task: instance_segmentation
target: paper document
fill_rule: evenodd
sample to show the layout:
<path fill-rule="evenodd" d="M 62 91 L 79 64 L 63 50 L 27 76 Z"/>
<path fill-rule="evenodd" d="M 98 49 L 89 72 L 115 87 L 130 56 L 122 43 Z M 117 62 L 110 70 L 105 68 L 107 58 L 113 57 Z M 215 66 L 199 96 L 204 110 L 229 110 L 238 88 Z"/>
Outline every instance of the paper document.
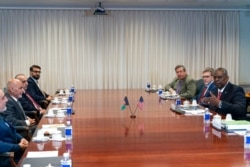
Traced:
<path fill-rule="evenodd" d="M 190 110 L 186 110 L 184 109 L 186 115 L 191 115 L 189 114 L 194 115 L 203 115 L 205 110 L 203 109 Z"/>
<path fill-rule="evenodd" d="M 58 155 L 58 151 L 33 151 L 35 152 L 32 151 L 27 153 L 27 158 L 32 158 L 47 157 L 57 157 Z"/>
<path fill-rule="evenodd" d="M 65 124 L 44 124 L 43 123 L 42 128 L 52 128 L 65 127 Z"/>
<path fill-rule="evenodd" d="M 250 122 L 245 120 L 236 120 L 228 121 L 222 120 L 221 125 L 223 129 L 228 130 L 243 130 L 250 129 Z"/>

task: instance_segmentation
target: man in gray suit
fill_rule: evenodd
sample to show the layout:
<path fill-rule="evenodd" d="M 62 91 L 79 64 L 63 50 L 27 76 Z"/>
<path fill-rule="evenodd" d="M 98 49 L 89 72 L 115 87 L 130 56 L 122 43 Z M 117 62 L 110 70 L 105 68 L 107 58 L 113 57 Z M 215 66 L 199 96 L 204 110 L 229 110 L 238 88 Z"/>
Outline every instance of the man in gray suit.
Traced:
<path fill-rule="evenodd" d="M 25 149 L 28 145 L 28 141 L 25 139 L 20 135 L 16 133 L 16 129 L 10 124 L 0 115 L 0 129 L 1 133 L 0 138 L 0 154 L 8 152 L 14 152 L 14 157 L 15 163 L 19 163 L 18 162 L 22 155 Z M 0 113 L 4 113 L 6 110 L 6 104 L 8 100 L 1 89 L 0 90 Z M 0 166 L 4 166 L 5 167 L 10 166 L 10 158 L 8 157 L 0 157 L 0 162 L 1 162 Z"/>
<path fill-rule="evenodd" d="M 6 107 L 7 105 L 7 110 L 1 114 L 11 125 L 16 126 L 29 126 L 31 130 L 31 134 L 32 133 L 34 132 L 36 128 L 36 124 L 35 120 L 28 117 L 26 115 L 19 101 L 17 100 L 21 98 L 24 91 L 22 85 L 22 83 L 17 79 L 11 79 L 7 84 L 7 93 L 4 95 L 7 97 L 8 101 Z M 22 136 L 27 138 L 29 140 L 26 135 L 27 134 L 21 134 Z"/>

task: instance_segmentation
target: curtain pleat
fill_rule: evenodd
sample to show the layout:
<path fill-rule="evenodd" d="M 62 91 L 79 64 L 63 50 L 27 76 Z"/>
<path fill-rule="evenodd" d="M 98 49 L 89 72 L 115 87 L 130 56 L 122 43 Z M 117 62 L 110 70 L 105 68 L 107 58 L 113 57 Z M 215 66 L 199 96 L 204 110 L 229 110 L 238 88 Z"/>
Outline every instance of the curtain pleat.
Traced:
<path fill-rule="evenodd" d="M 40 78 L 42 88 L 52 94 L 57 88 L 69 88 L 72 84 L 79 89 L 120 89 L 145 88 L 147 80 L 156 85 L 164 85 L 170 82 L 175 75 L 174 67 L 178 64 L 182 64 L 186 66 L 188 74 L 195 79 L 199 79 L 204 68 L 209 66 L 215 68 L 220 67 L 224 67 L 228 69 L 231 82 L 238 84 L 239 62 L 239 12 L 233 11 L 119 11 L 109 11 L 109 16 L 93 16 L 82 10 L 6 10 L 2 9 L 0 12 L 0 68 L 1 72 L 0 77 L 0 86 L 5 88 L 6 82 L 20 72 L 29 75 L 29 67 L 34 64 L 40 65 L 42 69 L 41 80 Z"/>

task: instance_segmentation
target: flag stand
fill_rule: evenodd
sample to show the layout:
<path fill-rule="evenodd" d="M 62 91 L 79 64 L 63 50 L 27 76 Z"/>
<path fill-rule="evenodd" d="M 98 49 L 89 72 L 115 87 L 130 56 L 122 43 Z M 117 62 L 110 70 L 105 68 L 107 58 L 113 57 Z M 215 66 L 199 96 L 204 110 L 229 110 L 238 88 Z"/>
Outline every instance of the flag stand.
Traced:
<path fill-rule="evenodd" d="M 126 95 L 124 98 L 124 104 L 121 106 L 121 110 L 125 110 L 126 108 L 126 106 L 128 106 L 131 114 L 130 117 L 131 119 L 135 119 L 136 118 L 136 114 L 135 114 L 137 110 L 138 107 L 141 111 L 143 108 L 143 104 L 144 100 L 142 96 L 140 97 L 135 109 L 133 113 L 132 111 L 127 97 Z"/>
<path fill-rule="evenodd" d="M 137 115 L 133 114 L 129 116 L 131 117 L 129 118 L 135 119 L 137 117 L 135 116 Z"/>

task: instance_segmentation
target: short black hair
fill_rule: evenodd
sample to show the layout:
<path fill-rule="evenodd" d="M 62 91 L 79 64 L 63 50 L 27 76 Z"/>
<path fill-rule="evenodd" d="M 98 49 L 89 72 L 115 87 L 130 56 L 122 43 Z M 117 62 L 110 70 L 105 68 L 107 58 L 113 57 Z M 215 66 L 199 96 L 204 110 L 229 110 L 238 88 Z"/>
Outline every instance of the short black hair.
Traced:
<path fill-rule="evenodd" d="M 178 65 L 175 67 L 175 71 L 179 68 L 183 68 L 184 71 L 186 71 L 186 69 L 184 65 Z"/>
<path fill-rule="evenodd" d="M 41 69 L 41 67 L 37 65 L 32 65 L 29 70 L 32 72 L 34 67 L 35 68 Z"/>

